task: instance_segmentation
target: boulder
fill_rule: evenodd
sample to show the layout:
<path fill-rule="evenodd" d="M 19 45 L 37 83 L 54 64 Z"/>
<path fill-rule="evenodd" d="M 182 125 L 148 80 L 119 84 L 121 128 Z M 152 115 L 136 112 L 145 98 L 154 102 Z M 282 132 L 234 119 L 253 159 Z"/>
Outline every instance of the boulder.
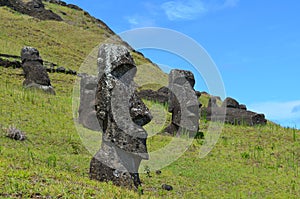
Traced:
<path fill-rule="evenodd" d="M 206 118 L 206 120 L 211 121 L 219 121 L 234 125 L 245 125 L 249 126 L 260 125 L 264 125 L 268 122 L 265 118 L 264 114 L 260 114 L 242 109 L 238 108 L 214 107 L 206 107 L 208 108 L 202 107 L 201 110 L 201 116 Z"/>
<path fill-rule="evenodd" d="M 233 108 L 238 108 L 236 109 L 240 108 L 240 106 L 238 102 L 234 99 L 229 97 L 228 97 L 223 101 L 222 106 L 222 107 Z"/>
<path fill-rule="evenodd" d="M 240 104 L 239 107 L 239 109 L 247 110 L 247 109 L 246 105 L 242 104 Z"/>
<path fill-rule="evenodd" d="M 169 191 L 173 190 L 173 187 L 172 186 L 167 184 L 163 184 L 162 187 L 162 189 Z"/>
<path fill-rule="evenodd" d="M 101 147 L 92 159 L 90 165 L 90 178 L 101 181 L 111 181 L 116 185 L 137 189 L 141 185 L 138 170 L 141 160 L 149 158 L 146 144 L 147 132 L 141 127 L 151 121 L 152 117 L 149 110 L 138 96 L 134 86 L 133 79 L 137 69 L 128 49 L 124 46 L 112 44 L 104 44 L 100 46 L 98 56 L 98 82 L 95 101 L 96 115 L 103 133 Z"/>
<path fill-rule="evenodd" d="M 27 1 L 21 0 L 0 0 L 0 6 L 6 6 L 11 8 L 14 10 L 23 14 L 26 14 L 33 17 L 37 18 L 41 20 L 51 20 L 62 21 L 62 18 L 58 15 L 54 13 L 50 10 L 46 10 L 43 3 L 42 4 L 42 0 L 25 0 Z"/>
<path fill-rule="evenodd" d="M 25 132 L 21 131 L 22 130 L 15 128 L 17 127 L 11 126 L 7 129 L 6 128 L 7 135 L 6 135 L 7 137 L 15 140 L 22 141 L 26 140 L 26 136 Z"/>
<path fill-rule="evenodd" d="M 101 131 L 100 126 L 96 116 L 95 103 L 95 98 L 97 86 L 97 76 L 83 75 L 81 76 L 80 87 L 80 104 L 78 112 L 79 113 L 78 122 L 87 128 L 96 131 Z"/>
<path fill-rule="evenodd" d="M 51 87 L 50 79 L 47 72 L 45 67 L 43 65 L 43 61 L 39 54 L 39 52 L 37 49 L 30 47 L 23 47 L 21 51 L 21 55 L 22 67 L 25 77 L 25 79 L 22 85 L 26 88 L 35 88 L 40 89 L 50 94 L 55 94 L 55 92 L 52 86 Z"/>
<path fill-rule="evenodd" d="M 197 98 L 201 97 L 201 92 L 199 91 L 195 91 Z"/>
<path fill-rule="evenodd" d="M 156 91 L 154 91 L 149 89 L 147 90 L 142 90 L 138 92 L 139 97 L 145 99 L 158 102 L 161 103 L 168 103 L 169 95 L 169 88 L 165 87 L 163 87 Z"/>
<path fill-rule="evenodd" d="M 0 58 L 0 66 L 2 66 L 6 68 L 10 67 L 15 68 L 21 68 L 21 63 L 18 61 L 12 61 Z"/>

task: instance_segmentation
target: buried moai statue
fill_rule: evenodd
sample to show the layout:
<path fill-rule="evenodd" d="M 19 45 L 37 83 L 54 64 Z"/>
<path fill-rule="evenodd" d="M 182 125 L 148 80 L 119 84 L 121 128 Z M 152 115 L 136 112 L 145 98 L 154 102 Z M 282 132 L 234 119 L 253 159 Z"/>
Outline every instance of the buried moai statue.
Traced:
<path fill-rule="evenodd" d="M 228 97 L 224 100 L 220 108 L 216 102 L 216 97 L 214 97 L 210 98 L 210 99 L 207 107 L 202 107 L 201 110 L 201 116 L 205 118 L 206 120 L 211 121 L 216 121 L 223 122 L 234 125 L 245 125 L 249 126 L 260 125 L 265 125 L 267 122 L 264 115 L 247 110 L 247 109 L 246 105 L 242 104 L 241 104 L 236 100 L 232 98 Z"/>
<path fill-rule="evenodd" d="M 26 88 L 33 88 L 40 89 L 50 94 L 55 94 L 54 88 L 51 86 L 50 79 L 47 72 L 45 67 L 43 65 L 43 61 L 39 54 L 38 50 L 32 47 L 23 47 L 21 51 L 21 55 L 22 67 L 24 72 L 25 78 L 23 85 Z"/>
<path fill-rule="evenodd" d="M 211 98 L 210 96 L 207 107 L 218 107 L 217 102 L 217 97 L 212 96 Z"/>
<path fill-rule="evenodd" d="M 172 114 L 172 119 L 171 123 L 164 131 L 171 134 L 175 134 L 179 135 L 183 133 L 189 133 L 190 136 L 194 136 L 198 132 L 199 126 L 199 107 L 201 106 L 198 101 L 196 93 L 194 89 L 195 81 L 193 73 L 189 71 L 175 69 L 170 71 L 169 78 L 169 87 L 170 91 L 169 98 L 169 110 Z"/>
<path fill-rule="evenodd" d="M 95 102 L 95 97 L 97 86 L 97 78 L 98 77 L 85 74 L 81 74 L 80 89 L 80 104 L 78 112 L 79 114 L 78 118 L 78 122 L 84 126 L 85 127 L 91 130 L 97 131 L 101 130 L 100 127 L 99 123 L 96 117 Z"/>
<path fill-rule="evenodd" d="M 152 117 L 149 110 L 137 95 L 135 89 L 133 79 L 137 69 L 133 60 L 127 48 L 123 46 L 112 44 L 104 44 L 100 46 L 98 57 L 98 84 L 96 92 L 96 102 L 95 100 L 96 115 L 103 133 L 102 136 L 102 142 L 100 150 L 95 154 L 90 163 L 90 178 L 102 181 L 111 181 L 116 185 L 132 188 L 137 188 L 141 184 L 138 171 L 141 160 L 149 158 L 146 144 L 147 132 L 141 127 L 151 121 Z"/>

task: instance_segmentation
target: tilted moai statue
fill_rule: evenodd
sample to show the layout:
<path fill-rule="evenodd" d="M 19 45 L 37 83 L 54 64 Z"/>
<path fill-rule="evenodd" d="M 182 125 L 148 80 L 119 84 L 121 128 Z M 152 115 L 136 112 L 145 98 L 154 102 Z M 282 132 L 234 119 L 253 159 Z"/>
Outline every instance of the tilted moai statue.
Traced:
<path fill-rule="evenodd" d="M 168 111 L 172 113 L 172 121 L 170 125 L 165 129 L 165 133 L 166 132 L 179 135 L 183 133 L 189 133 L 192 137 L 198 132 L 199 126 L 199 110 L 200 104 L 198 101 L 197 96 L 194 89 L 195 81 L 193 73 L 189 71 L 175 69 L 170 71 L 169 78 L 169 87 L 170 91 L 169 100 L 169 106 Z"/>
<path fill-rule="evenodd" d="M 98 67 L 99 71 L 95 105 L 97 118 L 103 132 L 101 148 L 93 157 L 90 164 L 90 178 L 102 181 L 112 181 L 114 184 L 130 188 L 136 188 L 141 184 L 138 171 L 141 160 L 149 158 L 146 144 L 147 132 L 141 127 L 151 121 L 152 117 L 149 110 L 137 95 L 135 89 L 133 79 L 137 69 L 133 60 L 127 48 L 123 46 L 112 44 L 104 44 L 100 46 L 98 57 Z"/>
<path fill-rule="evenodd" d="M 55 92 L 52 86 L 51 87 L 50 79 L 47 72 L 45 67 L 43 65 L 43 61 L 39 54 L 38 50 L 32 47 L 23 47 L 21 51 L 21 55 L 22 67 L 24 72 L 25 78 L 23 85 L 26 88 L 35 88 L 40 89 L 50 94 L 55 94 Z"/>

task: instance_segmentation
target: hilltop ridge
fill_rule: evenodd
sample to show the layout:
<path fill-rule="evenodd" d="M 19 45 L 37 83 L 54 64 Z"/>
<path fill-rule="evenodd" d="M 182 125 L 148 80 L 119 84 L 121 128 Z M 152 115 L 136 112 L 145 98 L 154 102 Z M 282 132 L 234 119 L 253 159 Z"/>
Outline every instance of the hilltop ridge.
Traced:
<path fill-rule="evenodd" d="M 0 0 L 0 17 L 2 22 L 2 30 L 0 34 L 0 53 L 18 56 L 20 55 L 20 49 L 25 46 L 31 46 L 38 49 L 45 60 L 56 64 L 63 67 L 77 71 L 85 60 L 93 50 L 96 47 L 101 43 L 107 41 L 121 43 L 131 50 L 138 69 L 136 80 L 139 85 L 143 85 L 153 83 L 151 76 L 156 77 L 156 80 L 159 85 L 167 85 L 167 75 L 155 64 L 148 59 L 144 57 L 142 53 L 135 51 L 129 44 L 125 42 L 116 34 L 102 21 L 92 16 L 87 12 L 77 6 L 60 1 L 51 0 L 47 1 L 33 0 L 10 0 L 8 1 Z M 25 7 L 29 5 L 31 11 L 50 12 L 60 17 L 61 20 L 52 20 L 36 18 L 36 15 L 30 16 L 23 12 L 18 12 L 19 6 L 26 10 Z M 35 5 L 40 5 L 32 8 L 30 6 Z M 92 64 L 96 64 L 95 59 Z"/>

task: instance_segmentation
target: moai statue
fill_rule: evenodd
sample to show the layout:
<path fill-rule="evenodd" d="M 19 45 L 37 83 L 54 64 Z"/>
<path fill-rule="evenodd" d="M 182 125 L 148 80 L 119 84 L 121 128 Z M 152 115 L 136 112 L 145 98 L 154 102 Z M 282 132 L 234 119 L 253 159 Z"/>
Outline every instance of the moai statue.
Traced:
<path fill-rule="evenodd" d="M 55 92 L 52 86 L 51 87 L 50 79 L 47 72 L 45 67 L 43 65 L 43 61 L 39 54 L 38 50 L 32 47 L 26 47 L 22 48 L 21 53 L 22 67 L 24 72 L 25 78 L 23 85 L 26 88 L 35 88 L 40 89 L 50 94 L 55 94 Z"/>
<path fill-rule="evenodd" d="M 209 108 L 214 107 L 218 107 L 217 102 L 217 98 L 213 96 L 209 98 L 208 105 L 207 107 Z"/>
<path fill-rule="evenodd" d="M 171 134 L 175 134 L 179 135 L 183 133 L 189 133 L 190 136 L 194 136 L 198 132 L 199 126 L 199 110 L 200 104 L 198 101 L 194 88 L 195 81 L 193 73 L 189 71 L 183 70 L 179 70 L 175 69 L 170 71 L 169 78 L 169 87 L 170 91 L 169 100 L 169 112 L 172 113 L 172 121 L 170 125 L 164 131 Z"/>
<path fill-rule="evenodd" d="M 96 99 L 95 104 L 97 118 L 103 132 L 101 148 L 93 157 L 90 164 L 90 178 L 102 181 L 111 181 L 116 185 L 122 186 L 135 189 L 141 184 L 138 171 L 141 160 L 149 158 L 146 144 L 147 132 L 141 127 L 151 121 L 152 117 L 149 110 L 137 95 L 135 89 L 133 80 L 137 69 L 133 60 L 127 48 L 123 46 L 112 44 L 104 44 L 100 46 L 98 57 L 98 85 L 96 93 Z"/>
<path fill-rule="evenodd" d="M 98 82 L 97 81 L 98 77 L 85 74 L 81 74 L 80 89 L 80 104 L 78 112 L 79 114 L 78 118 L 78 122 L 88 129 L 96 131 L 101 131 L 100 126 L 98 121 L 96 117 L 95 102 L 95 98 L 97 86 Z"/>
<path fill-rule="evenodd" d="M 238 101 L 230 97 L 228 97 L 223 101 L 222 106 L 224 108 L 235 108 L 239 109 L 240 107 L 240 106 Z"/>

